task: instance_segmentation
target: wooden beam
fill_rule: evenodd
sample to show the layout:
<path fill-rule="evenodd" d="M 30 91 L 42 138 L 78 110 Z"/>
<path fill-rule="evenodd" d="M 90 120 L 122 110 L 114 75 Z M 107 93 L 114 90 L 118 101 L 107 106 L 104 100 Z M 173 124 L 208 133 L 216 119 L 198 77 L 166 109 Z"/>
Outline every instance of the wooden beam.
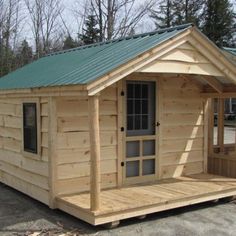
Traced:
<path fill-rule="evenodd" d="M 211 76 L 200 76 L 200 78 L 204 80 L 213 88 L 219 93 L 223 93 L 223 85 L 215 78 Z"/>
<path fill-rule="evenodd" d="M 217 144 L 219 145 L 220 152 L 224 152 L 224 111 L 225 103 L 224 105 L 225 100 L 222 98 L 221 97 L 218 101 L 218 129 L 217 142 L 218 140 Z"/>
<path fill-rule="evenodd" d="M 208 99 L 208 156 L 212 155 L 213 154 L 214 134 L 214 99 Z"/>
<path fill-rule="evenodd" d="M 223 88 L 223 93 L 236 93 L 236 84 L 229 83 L 231 84 L 222 84 Z M 210 86 L 209 84 L 204 86 L 204 90 L 203 91 L 207 93 L 214 93 L 215 91 L 216 90 L 211 87 L 213 86 Z"/>
<path fill-rule="evenodd" d="M 201 93 L 201 97 L 204 98 L 236 98 L 236 92 L 226 92 L 222 93 Z"/>
<path fill-rule="evenodd" d="M 203 165 L 204 173 L 207 173 L 208 167 L 207 169 L 208 163 L 207 165 L 208 161 L 209 144 L 208 142 L 210 140 L 208 139 L 209 131 L 209 124 L 210 106 L 211 104 L 210 99 L 206 99 L 204 105 L 204 156 L 203 154 L 204 161 Z"/>
<path fill-rule="evenodd" d="M 36 88 L 22 89 L 18 89 L 0 90 L 0 95 L 1 97 L 8 96 L 14 97 L 23 96 L 61 96 L 65 94 L 66 95 L 70 95 L 70 93 L 76 94 L 82 96 L 87 96 L 86 86 L 84 85 L 66 85 L 64 86 L 56 86 Z"/>
<path fill-rule="evenodd" d="M 90 178 L 90 205 L 91 211 L 98 211 L 100 207 L 100 188 L 101 183 L 100 158 L 100 141 L 99 120 L 99 96 L 95 95 L 89 97 L 89 113 L 90 135 L 90 143 L 91 159 Z"/>
<path fill-rule="evenodd" d="M 48 120 L 49 118 L 48 125 L 48 145 L 49 155 L 48 153 L 49 159 L 49 188 L 50 186 L 49 193 L 49 205 L 52 209 L 56 208 L 55 201 L 55 200 L 57 193 L 57 143 L 57 115 L 56 98 L 54 97 L 49 97 L 48 110 Z"/>

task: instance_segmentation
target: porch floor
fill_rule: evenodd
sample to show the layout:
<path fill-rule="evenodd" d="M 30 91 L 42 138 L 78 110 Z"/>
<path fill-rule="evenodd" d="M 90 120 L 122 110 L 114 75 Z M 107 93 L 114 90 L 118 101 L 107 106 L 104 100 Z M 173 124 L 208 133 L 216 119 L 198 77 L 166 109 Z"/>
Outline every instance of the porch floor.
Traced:
<path fill-rule="evenodd" d="M 61 196 L 57 197 L 57 207 L 62 210 L 91 224 L 96 225 L 102 224 L 128 218 L 140 216 L 152 213 L 189 205 L 212 200 L 236 195 L 236 179 L 229 178 L 207 174 L 197 174 L 193 175 L 163 180 L 147 184 L 129 186 L 118 189 L 103 190 L 101 193 L 101 207 L 99 211 L 93 212 L 90 211 L 90 193 L 75 194 L 66 196 Z"/>

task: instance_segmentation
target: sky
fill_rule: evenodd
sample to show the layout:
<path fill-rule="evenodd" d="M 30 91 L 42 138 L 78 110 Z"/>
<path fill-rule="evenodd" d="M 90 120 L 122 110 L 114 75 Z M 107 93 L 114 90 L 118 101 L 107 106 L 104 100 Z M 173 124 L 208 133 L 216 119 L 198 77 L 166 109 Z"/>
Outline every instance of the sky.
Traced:
<path fill-rule="evenodd" d="M 62 0 L 63 3 L 66 7 L 64 13 L 68 22 L 74 22 L 73 12 L 72 14 L 74 7 L 72 6 L 74 6 L 76 1 L 82 4 L 86 0 Z M 137 33 L 142 33 L 146 31 L 146 32 L 151 31 L 155 29 L 155 26 L 153 22 L 150 18 L 146 17 L 147 18 L 143 19 L 143 24 L 141 24 L 138 30 L 139 31 L 141 31 Z M 70 27 L 74 33 L 77 32 L 77 28 L 75 23 L 73 24 L 74 23 L 70 24 Z M 232 3 L 234 3 L 234 7 L 236 11 L 236 0 L 231 0 Z M 145 0 L 138 0 L 138 2 L 142 3 Z"/>
<path fill-rule="evenodd" d="M 76 19 L 73 13 L 73 11 L 75 8 L 75 4 L 76 2 L 82 5 L 86 1 L 84 0 L 62 0 L 62 2 L 65 8 L 63 14 L 64 14 L 64 18 L 70 31 L 72 35 L 72 36 L 76 37 L 78 32 L 78 24 L 75 19 Z M 140 33 L 147 32 L 155 30 L 155 25 L 151 19 L 148 16 L 142 20 L 142 23 L 140 23 L 136 30 L 136 33 Z M 32 35 L 29 33 L 27 37 L 25 38 L 29 41 L 32 41 L 33 39 Z M 31 32 L 30 31 L 30 27 L 26 25 L 25 29 L 23 29 L 27 32 Z M 234 6 L 236 10 L 236 0 L 230 0 L 235 2 L 235 4 Z M 143 0 L 139 0 L 137 1 L 141 3 L 145 1 Z"/>
<path fill-rule="evenodd" d="M 72 22 L 69 26 L 69 27 L 73 32 L 74 34 L 78 32 L 78 24 L 76 24 L 74 15 L 73 14 L 73 9 L 75 9 L 75 2 L 76 2 L 82 5 L 86 1 L 84 0 L 62 0 L 63 5 L 64 3 L 65 8 L 64 12 L 65 18 L 67 21 L 68 22 Z M 155 26 L 153 22 L 147 17 L 143 19 L 143 23 L 139 25 L 138 29 L 136 30 L 140 31 L 136 33 L 141 33 L 154 30 L 155 28 Z M 137 3 L 141 3 L 145 1 L 143 0 L 137 0 Z"/>

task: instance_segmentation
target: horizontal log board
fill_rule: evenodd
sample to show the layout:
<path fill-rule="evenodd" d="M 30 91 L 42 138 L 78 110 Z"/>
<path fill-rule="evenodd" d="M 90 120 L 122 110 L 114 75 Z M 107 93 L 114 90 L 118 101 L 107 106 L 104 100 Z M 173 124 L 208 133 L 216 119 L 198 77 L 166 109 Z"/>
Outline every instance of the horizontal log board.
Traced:
<path fill-rule="evenodd" d="M 0 177 L 0 181 L 7 185 L 8 185 L 14 188 L 19 191 L 24 193 L 29 196 L 47 205 L 48 205 L 49 200 L 49 196 L 48 191 L 36 186 L 36 185 L 30 183 L 25 181 L 18 177 L 16 177 L 11 174 L 5 173 L 7 172 L 2 171 L 2 175 Z"/>
<path fill-rule="evenodd" d="M 89 176 L 90 174 L 90 162 L 80 162 L 78 163 L 67 164 L 59 165 L 58 168 L 58 179 L 68 179 L 80 177 L 85 176 Z M 117 161 L 115 160 L 102 160 L 101 163 L 101 173 L 104 174 L 115 173 L 116 171 L 117 166 Z"/>
<path fill-rule="evenodd" d="M 192 139 L 188 138 L 186 139 L 166 140 L 163 140 L 162 143 L 162 150 L 163 156 L 165 153 L 182 152 L 198 150 L 202 150 L 203 144 L 203 138 L 196 138 Z"/>
<path fill-rule="evenodd" d="M 47 162 L 44 162 L 40 160 L 36 160 L 29 157 L 26 157 L 24 156 L 20 153 L 4 150 L 1 150 L 0 155 L 0 161 L 2 161 L 7 163 L 24 170 L 29 172 L 37 174 L 43 176 L 47 177 L 48 175 L 48 166 Z"/>
<path fill-rule="evenodd" d="M 71 100 L 67 99 L 58 99 L 57 105 L 58 109 L 58 117 L 71 116 L 88 116 L 88 100 L 84 100 L 74 99 Z M 116 101 L 104 100 L 103 99 L 100 103 L 100 115 L 117 115 L 117 106 Z"/>
<path fill-rule="evenodd" d="M 203 114 L 203 110 L 202 103 L 200 103 L 198 98 L 194 99 L 188 99 L 187 101 L 185 97 L 185 99 L 177 100 L 176 101 L 174 97 L 168 97 L 170 98 L 166 98 L 163 102 L 163 106 L 164 108 L 163 113 L 167 113 L 182 114 L 190 113 L 199 114 Z"/>
<path fill-rule="evenodd" d="M 12 116 L 21 117 L 22 113 L 21 105 L 19 104 L 4 103 L 0 103 L 0 115 L 8 115 Z"/>
<path fill-rule="evenodd" d="M 83 177 L 67 179 L 58 181 L 58 195 L 71 194 L 76 193 L 85 192 L 90 190 L 90 176 L 83 176 Z M 117 175 L 116 173 L 113 173 L 109 174 L 102 174 L 101 177 L 101 188 L 104 189 L 112 188 L 116 187 L 117 183 Z"/>
<path fill-rule="evenodd" d="M 59 132 L 63 132 L 88 131 L 89 129 L 88 121 L 88 117 L 86 116 L 74 116 L 72 117 L 59 117 L 58 120 L 58 130 Z M 110 130 L 117 130 L 117 125 L 116 127 L 117 121 L 117 116 L 115 115 L 110 115 L 104 116 L 106 115 L 101 115 L 99 120 L 100 122 L 100 130 L 105 130 L 103 131 Z"/>
<path fill-rule="evenodd" d="M 167 166 L 171 165 L 176 164 L 176 165 L 189 163 L 202 161 L 202 150 L 198 150 L 200 151 L 190 151 L 175 153 L 167 153 L 162 155 L 162 166 Z"/>
<path fill-rule="evenodd" d="M 167 178 L 177 177 L 186 175 L 202 173 L 203 169 L 203 162 L 201 157 L 201 160 L 196 162 L 192 162 L 192 164 L 190 161 L 184 164 L 162 166 L 161 177 L 162 178 L 164 179 Z"/>
<path fill-rule="evenodd" d="M 205 57 L 195 50 L 192 49 L 194 48 L 189 49 L 185 48 L 186 49 L 181 48 L 180 49 L 176 49 L 165 55 L 161 57 L 161 60 L 174 61 L 183 61 L 193 63 L 210 63 L 210 61 Z"/>
<path fill-rule="evenodd" d="M 194 79 L 189 76 L 187 77 L 171 77 L 161 79 L 162 99 L 162 111 L 161 118 L 162 122 L 161 127 L 162 140 L 161 141 L 161 157 L 160 164 L 161 162 L 160 174 L 161 178 L 168 178 L 181 176 L 187 174 L 194 174 L 203 172 L 203 159 L 204 127 L 203 101 L 200 97 L 201 89 Z"/>
<path fill-rule="evenodd" d="M 58 133 L 58 141 L 57 146 L 58 144 L 58 149 L 71 149 L 83 147 L 82 148 L 90 147 L 89 132 L 69 132 L 67 133 Z M 117 145 L 117 136 L 115 131 L 101 131 L 101 146 L 104 146 Z"/>
<path fill-rule="evenodd" d="M 40 141 L 41 145 L 40 149 L 41 155 L 37 156 L 29 155 L 23 151 L 22 128 L 23 123 L 22 110 L 22 102 L 31 102 L 31 99 L 19 98 L 15 99 L 0 99 L 0 174 L 0 181 L 48 205 L 49 198 L 48 165 L 48 148 L 47 150 L 48 142 L 48 107 L 47 98 L 44 98 L 41 102 L 39 99 L 40 108 L 39 110 L 41 118 L 40 133 L 41 140 Z"/>
<path fill-rule="evenodd" d="M 59 149 L 58 152 L 58 164 L 69 164 L 74 163 L 89 162 L 90 160 L 90 149 L 88 148 L 84 148 L 80 147 L 82 148 L 74 149 L 68 151 L 68 149 Z M 117 148 L 114 144 L 114 146 L 107 146 L 101 147 L 101 160 L 115 160 L 117 156 Z"/>
<path fill-rule="evenodd" d="M 181 114 L 169 113 L 164 113 L 163 116 L 163 118 L 165 122 L 163 125 L 169 126 L 172 125 L 183 125 L 184 122 L 185 124 L 186 125 L 192 125 L 194 124 L 196 126 L 203 125 L 203 115 L 198 113 L 185 113 Z"/>
<path fill-rule="evenodd" d="M 150 66 L 147 67 L 149 68 L 144 68 L 141 70 L 139 70 L 139 72 L 150 73 L 165 73 L 167 67 L 169 73 L 175 73 L 192 74 L 196 74 L 214 76 L 224 76 L 220 70 L 218 69 L 213 65 L 209 63 L 194 63 L 177 61 L 167 60 L 165 61 L 159 61 L 154 63 Z"/>
<path fill-rule="evenodd" d="M 62 97 L 57 99 L 57 148 L 57 176 L 58 192 L 62 194 L 87 191 L 89 190 L 90 177 L 90 144 L 89 129 L 88 96 L 81 99 L 74 97 Z M 113 85 L 102 91 L 99 97 L 99 119 L 101 143 L 101 166 L 102 180 L 101 184 L 102 188 L 106 188 L 115 187 L 117 183 L 117 113 L 117 86 Z"/>
<path fill-rule="evenodd" d="M 199 138 L 203 137 L 203 126 L 193 126 L 189 125 L 169 126 L 167 124 L 162 128 L 163 136 L 163 140 L 167 139 L 171 139 L 188 138 L 192 139 L 195 138 Z"/>

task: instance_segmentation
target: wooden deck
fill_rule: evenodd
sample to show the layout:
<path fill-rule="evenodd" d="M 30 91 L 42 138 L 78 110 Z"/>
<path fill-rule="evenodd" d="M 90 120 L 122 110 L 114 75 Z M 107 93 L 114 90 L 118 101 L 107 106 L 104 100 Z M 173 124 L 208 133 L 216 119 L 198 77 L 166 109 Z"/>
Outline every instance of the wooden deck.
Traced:
<path fill-rule="evenodd" d="M 57 198 L 57 207 L 62 210 L 91 224 L 97 225 L 143 215 L 189 205 L 212 200 L 236 195 L 236 179 L 206 174 L 198 174 L 189 176 L 159 181 L 154 183 L 142 185 L 135 185 L 118 189 L 105 190 L 101 192 L 101 207 L 99 211 L 93 212 L 90 211 L 90 193 L 85 193 L 76 195 L 62 196 Z"/>

